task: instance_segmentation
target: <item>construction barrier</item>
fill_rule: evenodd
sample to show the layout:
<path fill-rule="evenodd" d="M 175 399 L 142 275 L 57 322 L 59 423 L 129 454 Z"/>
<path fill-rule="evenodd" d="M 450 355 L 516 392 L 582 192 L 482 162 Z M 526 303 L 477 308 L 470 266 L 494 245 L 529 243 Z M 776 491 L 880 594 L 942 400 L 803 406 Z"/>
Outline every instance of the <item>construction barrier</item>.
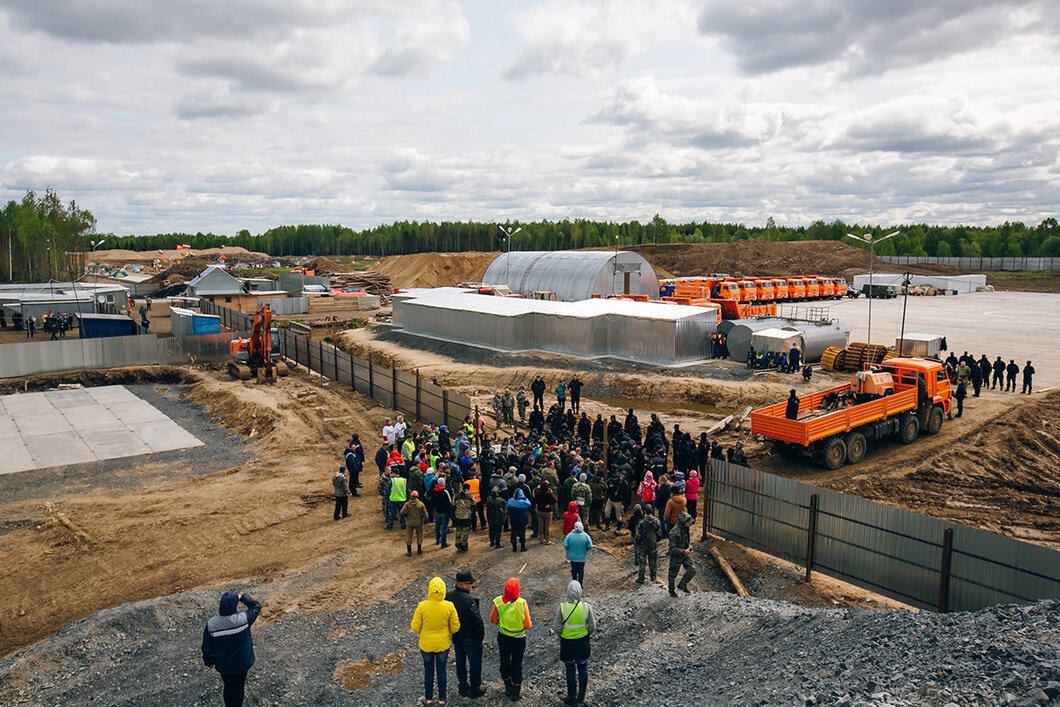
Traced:
<path fill-rule="evenodd" d="M 1060 598 L 1060 552 L 1037 545 L 792 480 L 719 460 L 712 460 L 703 486 L 705 530 L 803 565 L 809 578 L 811 571 L 821 572 L 914 606 L 941 611 L 973 611 L 997 604 Z"/>
<path fill-rule="evenodd" d="M 1060 258 L 1052 257 L 950 257 L 906 256 L 883 256 L 877 255 L 875 259 L 894 264 L 913 264 L 928 263 L 950 265 L 964 270 L 978 271 L 1060 271 Z"/>

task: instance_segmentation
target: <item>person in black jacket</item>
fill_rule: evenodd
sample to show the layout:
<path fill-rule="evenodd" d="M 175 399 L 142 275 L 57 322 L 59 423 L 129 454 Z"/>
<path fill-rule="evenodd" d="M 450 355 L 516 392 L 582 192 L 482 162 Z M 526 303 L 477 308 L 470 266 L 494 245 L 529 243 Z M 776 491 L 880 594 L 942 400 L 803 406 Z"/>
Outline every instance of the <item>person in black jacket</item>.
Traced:
<path fill-rule="evenodd" d="M 546 384 L 539 374 L 531 384 L 530 388 L 533 396 L 533 405 L 537 408 L 544 409 L 543 396 L 546 386 Z"/>
<path fill-rule="evenodd" d="M 1004 376 L 1006 368 L 1001 356 L 998 356 L 992 365 L 993 375 L 991 386 L 992 390 L 999 386 L 1004 390 Z"/>
<path fill-rule="evenodd" d="M 1032 390 L 1032 378 L 1035 372 L 1035 370 L 1031 364 L 1031 361 L 1028 360 L 1022 371 L 1023 375 L 1023 385 L 1021 393 L 1031 394 Z"/>
<path fill-rule="evenodd" d="M 602 443 L 604 432 L 604 423 L 602 415 L 598 414 L 596 420 L 592 423 L 591 437 L 592 441 L 601 441 Z"/>
<path fill-rule="evenodd" d="M 221 597 L 218 615 L 209 620 L 204 629 L 202 645 L 202 658 L 206 667 L 214 667 L 221 676 L 224 685 L 223 696 L 225 707 L 240 707 L 243 703 L 245 685 L 248 671 L 253 666 L 255 659 L 250 628 L 260 613 L 261 604 L 248 595 L 229 591 Z M 245 611 L 236 612 L 240 601 L 247 607 Z"/>
<path fill-rule="evenodd" d="M 789 397 L 787 402 L 785 415 L 786 419 L 793 420 L 797 420 L 799 411 L 799 401 L 796 390 L 791 389 L 789 393 Z"/>
<path fill-rule="evenodd" d="M 349 474 L 349 483 L 353 496 L 360 496 L 356 489 L 362 486 L 360 482 L 360 474 L 363 468 L 364 458 L 364 452 L 357 434 L 354 434 L 344 453 L 345 466 Z"/>
<path fill-rule="evenodd" d="M 1019 366 L 1015 364 L 1014 359 L 1010 359 L 1010 362 L 1006 368 L 1007 377 L 1005 391 L 1015 392 L 1016 382 L 1016 377 L 1020 370 Z"/>
<path fill-rule="evenodd" d="M 456 664 L 460 696 L 476 698 L 484 694 L 481 684 L 482 646 L 484 635 L 484 627 L 479 608 L 479 599 L 471 594 L 475 581 L 470 571 L 459 571 L 456 576 L 456 589 L 446 594 L 446 600 L 454 604 L 458 615 L 460 629 L 451 636 L 455 652 Z"/>
<path fill-rule="evenodd" d="M 383 475 L 389 456 L 388 444 L 382 444 L 376 453 L 374 459 L 379 469 L 379 473 Z"/>

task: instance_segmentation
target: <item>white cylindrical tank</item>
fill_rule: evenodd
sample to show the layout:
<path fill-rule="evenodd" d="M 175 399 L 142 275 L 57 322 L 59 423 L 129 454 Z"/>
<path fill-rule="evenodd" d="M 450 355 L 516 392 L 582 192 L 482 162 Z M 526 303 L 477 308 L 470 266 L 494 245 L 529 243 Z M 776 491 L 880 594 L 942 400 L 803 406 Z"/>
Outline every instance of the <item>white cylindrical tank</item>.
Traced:
<path fill-rule="evenodd" d="M 825 350 L 829 347 L 845 348 L 848 343 L 851 327 L 840 322 L 823 323 L 801 322 L 797 321 L 789 324 L 785 327 L 802 332 L 803 343 L 802 352 L 802 361 L 811 362 L 819 361 Z"/>
<path fill-rule="evenodd" d="M 765 317 L 763 318 L 749 318 L 740 320 L 731 327 L 727 334 L 727 345 L 731 359 L 738 361 L 746 361 L 751 343 L 751 337 L 754 332 L 772 328 L 780 328 L 788 325 L 788 320 L 774 317 Z"/>

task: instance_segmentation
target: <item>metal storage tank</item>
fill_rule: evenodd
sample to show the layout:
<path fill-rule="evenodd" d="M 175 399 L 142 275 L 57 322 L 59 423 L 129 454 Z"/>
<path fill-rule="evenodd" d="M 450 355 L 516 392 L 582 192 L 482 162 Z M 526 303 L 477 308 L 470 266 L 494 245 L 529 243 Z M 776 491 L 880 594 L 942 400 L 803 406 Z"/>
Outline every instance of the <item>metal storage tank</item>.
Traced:
<path fill-rule="evenodd" d="M 717 330 L 719 333 L 726 334 L 734 327 L 737 321 L 731 320 L 724 320 L 717 325 Z"/>
<path fill-rule="evenodd" d="M 486 283 L 494 285 L 507 285 L 513 293 L 530 296 L 535 292 L 554 292 L 560 301 L 577 301 L 590 299 L 592 295 L 623 294 L 645 295 L 652 299 L 659 299 L 659 281 L 651 265 L 638 253 L 623 251 L 567 251 L 514 251 L 499 256 L 490 264 L 483 279 Z"/>
<path fill-rule="evenodd" d="M 738 361 L 746 361 L 751 343 L 751 337 L 754 332 L 772 328 L 784 327 L 789 324 L 788 320 L 772 317 L 764 318 L 749 318 L 740 320 L 727 333 L 727 345 L 731 359 Z"/>
<path fill-rule="evenodd" d="M 769 328 L 751 333 L 751 343 L 757 352 L 773 352 L 786 354 L 790 351 L 793 344 L 803 345 L 802 335 L 800 331 L 792 329 Z"/>
<path fill-rule="evenodd" d="M 828 347 L 833 346 L 843 348 L 847 346 L 851 330 L 850 326 L 839 322 L 823 323 L 803 322 L 795 321 L 784 327 L 802 332 L 803 341 L 802 356 L 803 361 L 809 362 L 818 361 Z"/>

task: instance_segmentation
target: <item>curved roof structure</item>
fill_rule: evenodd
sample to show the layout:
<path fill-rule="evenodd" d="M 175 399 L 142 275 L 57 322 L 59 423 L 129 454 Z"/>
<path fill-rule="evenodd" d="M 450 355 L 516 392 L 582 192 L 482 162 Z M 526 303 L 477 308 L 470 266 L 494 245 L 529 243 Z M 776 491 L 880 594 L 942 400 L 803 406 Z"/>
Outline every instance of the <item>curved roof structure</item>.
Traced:
<path fill-rule="evenodd" d="M 653 269 L 646 259 L 634 252 L 594 251 L 515 251 L 502 254 L 490 264 L 484 277 L 486 283 L 494 285 L 507 285 L 513 293 L 529 296 L 536 292 L 554 292 L 560 301 L 575 301 L 589 299 L 595 294 L 631 294 L 646 295 L 653 299 L 659 298 L 659 281 Z"/>

